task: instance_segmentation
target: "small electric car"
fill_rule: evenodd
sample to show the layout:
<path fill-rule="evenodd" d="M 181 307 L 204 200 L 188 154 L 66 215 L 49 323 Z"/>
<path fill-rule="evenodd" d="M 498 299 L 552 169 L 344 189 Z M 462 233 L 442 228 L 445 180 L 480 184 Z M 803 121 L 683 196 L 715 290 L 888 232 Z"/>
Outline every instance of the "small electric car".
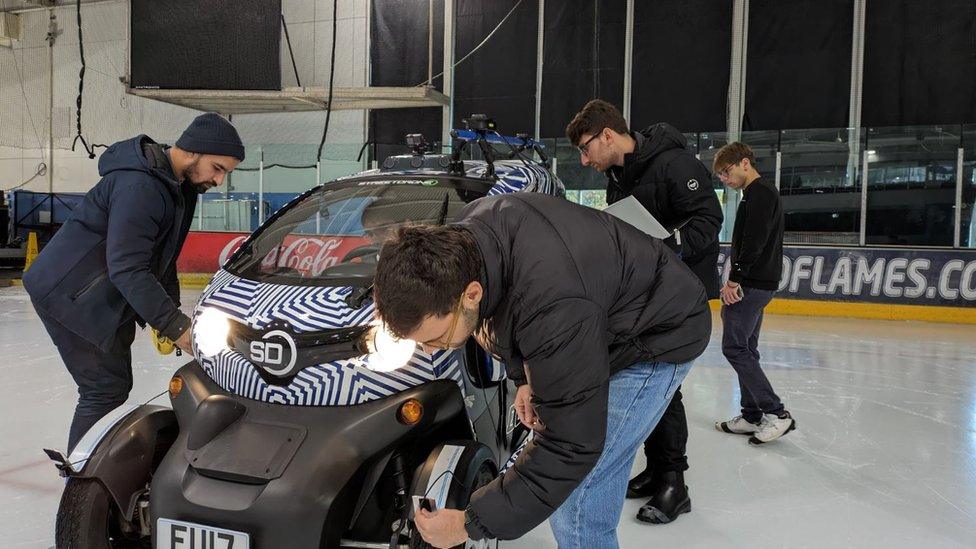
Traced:
<path fill-rule="evenodd" d="M 400 224 L 450 222 L 466 204 L 486 195 L 511 192 L 565 193 L 562 184 L 551 172 L 539 145 L 524 137 L 504 138 L 491 131 L 490 121 L 475 117 L 474 130 L 456 131 L 452 155 L 431 154 L 419 136 L 408 136 L 415 154 L 388 158 L 381 167 L 310 189 L 277 212 L 241 245 L 204 290 L 193 315 L 195 360 L 181 367 L 170 380 L 168 391 L 172 408 L 151 404 L 114 411 L 91 430 L 68 458 L 48 450 L 67 480 L 57 519 L 57 546 L 77 548 L 132 547 L 223 549 L 378 547 L 427 547 L 410 522 L 417 504 L 463 509 L 472 493 L 495 477 L 528 436 L 510 408 L 513 392 L 505 379 L 504 366 L 471 342 L 463 349 L 427 354 L 414 342 L 394 340 L 377 322 L 370 294 L 380 245 Z M 475 145 L 485 160 L 461 159 Z M 508 159 L 500 159 L 493 146 L 505 145 Z"/>

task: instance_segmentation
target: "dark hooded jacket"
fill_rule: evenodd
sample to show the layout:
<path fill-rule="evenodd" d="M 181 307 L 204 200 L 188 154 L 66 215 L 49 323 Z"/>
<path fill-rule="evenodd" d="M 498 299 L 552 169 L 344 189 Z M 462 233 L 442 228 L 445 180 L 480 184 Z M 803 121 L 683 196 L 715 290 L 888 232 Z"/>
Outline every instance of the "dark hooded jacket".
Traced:
<path fill-rule="evenodd" d="M 712 185 L 709 170 L 686 148 L 687 140 L 677 129 L 667 123 L 658 123 L 640 132 L 630 133 L 637 142 L 633 153 L 625 155 L 623 167 L 615 166 L 605 172 L 608 178 L 607 203 L 611 204 L 632 194 L 667 230 L 678 230 L 678 236 L 670 238 L 665 242 L 681 255 L 682 259 L 695 273 L 704 285 L 709 299 L 718 298 L 720 285 L 717 265 L 719 250 L 719 233 L 723 218 L 722 209 Z"/>
<path fill-rule="evenodd" d="M 483 347 L 503 360 L 512 379 L 521 386 L 528 378 L 534 393 L 533 401 L 545 429 L 531 441 L 514 465 L 502 476 L 475 493 L 469 506 L 477 520 L 469 526 L 469 535 L 516 539 L 542 522 L 556 510 L 595 465 L 604 447 L 610 375 L 641 361 L 689 362 L 702 354 L 711 335 L 711 315 L 701 283 L 664 243 L 603 212 L 546 195 L 531 193 L 517 193 L 479 199 L 465 207 L 456 223 L 472 232 L 483 259 L 481 327 L 476 336 Z"/>
<path fill-rule="evenodd" d="M 175 262 L 189 228 L 187 210 L 192 214 L 196 201 L 196 193 L 178 182 L 161 147 L 144 135 L 113 144 L 99 159 L 100 180 L 41 252 L 24 277 L 24 284 L 37 310 L 104 351 L 108 350 L 120 325 L 135 320 L 147 323 L 171 339 L 176 339 L 190 326 L 189 318 L 178 309 L 179 286 L 176 276 Z"/>

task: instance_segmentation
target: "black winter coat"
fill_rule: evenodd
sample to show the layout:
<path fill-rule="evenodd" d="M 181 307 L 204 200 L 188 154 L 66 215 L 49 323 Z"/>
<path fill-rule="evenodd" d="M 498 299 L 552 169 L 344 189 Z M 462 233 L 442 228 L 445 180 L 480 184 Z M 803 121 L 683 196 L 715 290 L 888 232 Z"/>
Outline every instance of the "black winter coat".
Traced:
<path fill-rule="evenodd" d="M 709 171 L 686 147 L 686 138 L 674 126 L 660 122 L 640 132 L 631 133 L 637 142 L 633 153 L 625 155 L 623 167 L 613 167 L 605 172 L 608 178 L 607 199 L 609 205 L 632 194 L 667 230 L 679 229 L 680 244 L 674 236 L 666 241 L 675 251 L 679 251 L 683 260 L 695 273 L 704 284 L 709 300 L 719 296 L 720 283 L 717 264 L 719 252 L 719 233 L 723 219 L 722 209 L 712 185 Z"/>
<path fill-rule="evenodd" d="M 165 167 L 156 165 L 144 154 L 143 145 L 154 143 L 147 136 L 142 135 L 113 145 L 99 159 L 100 180 L 41 252 L 24 277 L 24 284 L 36 308 L 74 333 L 103 350 L 109 349 L 120 326 L 139 318 L 174 340 L 190 325 L 190 319 L 178 309 L 179 286 L 176 276 L 175 263 L 189 227 L 184 212 L 195 207 L 196 195 L 183 189 L 173 177 L 167 162 Z"/>
<path fill-rule="evenodd" d="M 520 386 L 528 375 L 537 412 L 545 427 L 505 474 L 474 494 L 470 505 L 482 534 L 501 539 L 518 538 L 548 518 L 594 467 L 604 447 L 610 375 L 635 363 L 643 361 L 689 362 L 702 354 L 711 335 L 711 315 L 701 283 L 664 243 L 603 212 L 546 195 L 519 192 L 475 200 L 462 211 L 456 223 L 473 233 L 484 261 L 481 327 L 475 335 L 484 348 L 505 361 L 510 377 Z"/>

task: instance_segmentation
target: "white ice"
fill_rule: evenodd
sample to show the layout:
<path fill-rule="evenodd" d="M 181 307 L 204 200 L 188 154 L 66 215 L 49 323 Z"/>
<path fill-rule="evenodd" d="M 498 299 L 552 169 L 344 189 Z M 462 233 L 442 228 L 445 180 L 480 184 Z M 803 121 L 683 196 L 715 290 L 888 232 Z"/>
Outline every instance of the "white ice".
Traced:
<path fill-rule="evenodd" d="M 767 375 L 797 421 L 798 429 L 779 441 L 760 447 L 749 447 L 745 438 L 716 432 L 712 422 L 738 413 L 738 390 L 733 373 L 719 351 L 721 324 L 717 317 L 712 342 L 683 385 L 690 432 L 688 451 L 691 467 L 686 476 L 694 510 L 668 526 L 643 525 L 633 518 L 642 501 L 627 501 L 620 523 L 619 535 L 622 548 L 655 547 L 854 547 L 859 548 L 976 547 L 976 327 L 938 324 L 768 316 L 760 346 Z M 63 482 L 40 449 L 63 447 L 77 392 L 22 288 L 0 288 L 0 547 L 48 548 L 53 545 L 54 518 Z M 186 359 L 157 356 L 146 333 L 141 331 L 133 348 L 134 387 L 129 402 L 139 403 L 165 390 L 168 378 Z M 502 543 L 502 547 L 539 549 L 556 547 L 548 527 L 544 524 L 519 541 Z M 183 300 L 192 304 L 198 295 L 190 293 Z M 641 455 L 635 464 L 635 472 L 644 467 Z"/>

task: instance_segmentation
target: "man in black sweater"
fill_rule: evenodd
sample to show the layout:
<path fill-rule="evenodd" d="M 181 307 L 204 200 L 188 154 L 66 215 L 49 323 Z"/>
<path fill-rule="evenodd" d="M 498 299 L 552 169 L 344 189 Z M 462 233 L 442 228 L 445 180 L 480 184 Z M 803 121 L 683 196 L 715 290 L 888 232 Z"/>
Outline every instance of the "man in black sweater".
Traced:
<path fill-rule="evenodd" d="M 607 178 L 607 204 L 632 196 L 673 234 L 665 242 L 697 276 L 705 288 L 707 299 L 717 299 L 720 285 L 717 267 L 719 248 L 718 235 L 723 220 L 722 211 L 707 168 L 686 147 L 686 139 L 677 129 L 666 123 L 655 124 L 642 131 L 630 131 L 620 111 L 610 103 L 598 99 L 588 102 L 567 126 L 567 137 L 579 149 L 581 163 L 605 174 Z M 667 523 L 690 511 L 691 503 L 682 473 L 689 468 L 686 453 L 688 430 L 681 392 L 679 388 L 659 423 L 644 443 L 647 468 L 629 482 L 627 496 L 631 498 L 649 498 L 636 517 L 648 523 Z"/>
<path fill-rule="evenodd" d="M 731 269 L 728 280 L 721 290 L 723 330 L 722 351 L 738 374 L 741 397 L 741 414 L 727 421 L 715 422 L 716 429 L 728 433 L 750 435 L 750 444 L 761 444 L 773 441 L 795 429 L 795 422 L 775 392 L 761 368 L 758 345 L 764 309 L 778 289 L 782 271 L 784 220 L 779 193 L 772 182 L 762 178 L 755 167 L 755 154 L 746 144 L 734 142 L 722 147 L 713 160 L 713 170 L 728 188 L 742 191 L 743 196 L 737 211 L 731 246 Z"/>

